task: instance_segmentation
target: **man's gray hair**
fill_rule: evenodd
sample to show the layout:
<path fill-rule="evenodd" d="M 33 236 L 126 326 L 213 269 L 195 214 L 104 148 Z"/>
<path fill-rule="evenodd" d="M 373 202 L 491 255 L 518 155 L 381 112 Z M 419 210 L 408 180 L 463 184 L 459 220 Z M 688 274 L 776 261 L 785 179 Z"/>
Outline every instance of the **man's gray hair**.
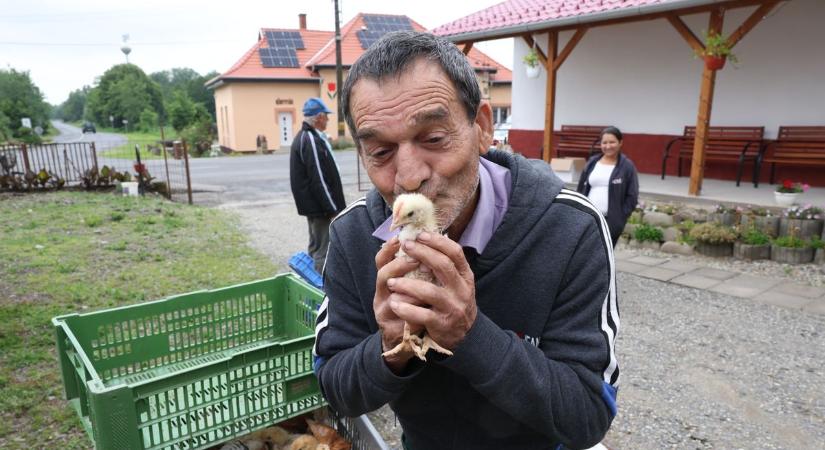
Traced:
<path fill-rule="evenodd" d="M 342 106 L 345 119 L 352 135 L 356 136 L 356 129 L 350 110 L 351 92 L 353 87 L 360 79 L 381 80 L 387 77 L 400 75 L 412 62 L 421 57 L 437 62 L 453 83 L 470 122 L 475 120 L 481 97 L 480 91 L 475 73 L 464 54 L 453 43 L 428 33 L 409 31 L 401 31 L 387 34 L 371 46 L 356 61 L 351 67 L 341 93 Z"/>
<path fill-rule="evenodd" d="M 303 121 L 310 125 L 314 127 L 318 118 L 323 113 L 319 113 L 319 114 L 308 116 L 305 115 Z"/>

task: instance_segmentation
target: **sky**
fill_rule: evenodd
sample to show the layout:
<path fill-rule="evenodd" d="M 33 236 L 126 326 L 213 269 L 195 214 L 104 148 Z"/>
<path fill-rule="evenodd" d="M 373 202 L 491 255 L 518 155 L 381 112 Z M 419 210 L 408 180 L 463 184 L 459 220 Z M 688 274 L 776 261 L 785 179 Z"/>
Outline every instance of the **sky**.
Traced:
<path fill-rule="evenodd" d="M 140 66 L 147 74 L 176 67 L 189 67 L 202 74 L 212 71 L 224 72 L 255 44 L 259 28 L 298 28 L 298 13 L 306 13 L 308 29 L 334 31 L 334 0 L 289 0 L 209 2 L 202 0 L 141 0 L 137 1 L 87 0 L 0 0 L 0 67 L 28 72 L 49 103 L 57 105 L 65 101 L 71 91 L 94 83 L 109 67 L 127 61 L 120 49 L 123 44 L 123 35 L 128 34 L 129 62 Z M 339 0 L 342 26 L 359 12 L 370 13 L 403 14 L 430 29 L 498 3 L 503 0 L 477 0 L 471 1 L 427 0 L 402 1 L 384 0 Z M 507 67 L 512 68 L 513 39 L 504 39 L 474 45 Z"/>

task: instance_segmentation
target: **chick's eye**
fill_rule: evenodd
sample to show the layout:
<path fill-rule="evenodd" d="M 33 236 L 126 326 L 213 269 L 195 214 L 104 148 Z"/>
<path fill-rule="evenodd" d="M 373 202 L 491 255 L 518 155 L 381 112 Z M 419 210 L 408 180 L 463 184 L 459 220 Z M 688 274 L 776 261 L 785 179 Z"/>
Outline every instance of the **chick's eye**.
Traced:
<path fill-rule="evenodd" d="M 410 211 L 407 215 L 407 217 L 412 217 L 414 215 L 414 211 Z"/>

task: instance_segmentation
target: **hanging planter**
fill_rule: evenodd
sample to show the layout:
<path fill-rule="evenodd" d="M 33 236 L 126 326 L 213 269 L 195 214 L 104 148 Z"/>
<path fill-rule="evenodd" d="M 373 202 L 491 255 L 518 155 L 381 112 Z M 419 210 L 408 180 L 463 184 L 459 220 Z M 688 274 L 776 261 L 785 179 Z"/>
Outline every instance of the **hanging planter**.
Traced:
<path fill-rule="evenodd" d="M 705 33 L 705 41 L 704 48 L 696 53 L 696 56 L 700 57 L 704 60 L 706 69 L 714 71 L 721 70 L 725 65 L 726 62 L 729 58 L 735 65 L 738 61 L 736 57 L 732 52 L 731 48 L 728 44 L 727 39 L 717 32 Z"/>
<path fill-rule="evenodd" d="M 706 55 L 703 57 L 705 62 L 705 67 L 710 70 L 714 70 L 714 71 L 723 69 L 725 65 L 727 59 L 725 57 L 721 57 Z"/>
<path fill-rule="evenodd" d="M 523 62 L 525 65 L 526 74 L 528 78 L 538 78 L 540 71 L 540 64 L 539 60 L 538 55 L 534 48 L 531 48 L 527 54 L 523 58 Z"/>

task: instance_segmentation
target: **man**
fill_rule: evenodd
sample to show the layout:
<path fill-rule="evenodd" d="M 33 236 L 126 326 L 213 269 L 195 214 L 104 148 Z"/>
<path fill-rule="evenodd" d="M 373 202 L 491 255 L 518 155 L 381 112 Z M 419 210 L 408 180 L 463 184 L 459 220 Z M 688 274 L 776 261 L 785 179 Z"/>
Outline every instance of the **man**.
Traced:
<path fill-rule="evenodd" d="M 329 226 L 332 218 L 344 208 L 345 203 L 339 171 L 335 162 L 331 146 L 323 133 L 328 124 L 328 114 L 332 113 L 319 98 L 309 98 L 303 106 L 304 119 L 301 130 L 293 141 L 291 148 L 290 163 L 290 175 L 291 189 L 299 214 L 307 217 L 309 236 L 308 254 L 313 258 L 315 269 L 320 273 L 323 268 L 329 243 Z"/>
<path fill-rule="evenodd" d="M 492 136 L 491 105 L 482 101 L 473 69 L 455 45 L 427 33 L 403 32 L 388 34 L 367 50 L 351 68 L 341 96 L 346 119 L 375 190 L 343 211 L 333 222 L 325 278 L 326 297 L 320 309 L 316 328 L 315 367 L 323 394 L 335 409 L 350 417 L 390 404 L 401 424 L 406 449 L 545 449 L 590 447 L 601 441 L 616 413 L 615 398 L 619 374 L 613 347 L 619 324 L 611 244 L 605 221 L 585 197 L 565 189 L 546 164 L 501 152 L 487 152 Z M 444 234 L 424 233 L 404 246 L 409 258 L 394 258 L 400 244 L 388 231 L 391 204 L 398 194 L 418 191 L 434 201 Z M 430 352 L 425 363 L 409 354 L 381 356 L 400 342 L 405 321 L 454 353 L 452 357 Z M 402 276 L 419 266 L 436 274 L 439 286 Z"/>

